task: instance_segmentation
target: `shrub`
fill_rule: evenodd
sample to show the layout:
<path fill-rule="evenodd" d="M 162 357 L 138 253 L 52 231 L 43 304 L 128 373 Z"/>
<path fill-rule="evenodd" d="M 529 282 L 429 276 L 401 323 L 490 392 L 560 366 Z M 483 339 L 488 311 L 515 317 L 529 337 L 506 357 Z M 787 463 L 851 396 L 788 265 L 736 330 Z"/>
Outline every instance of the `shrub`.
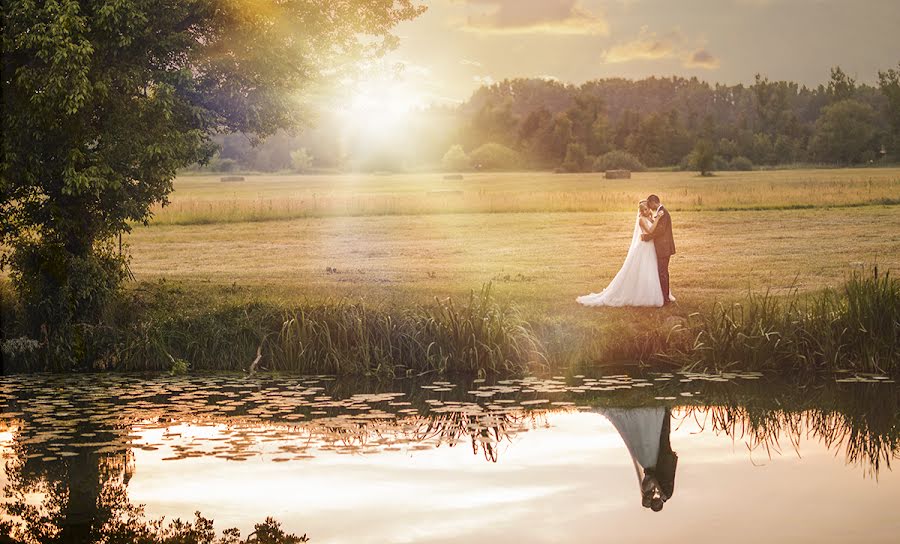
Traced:
<path fill-rule="evenodd" d="M 569 143 L 567 147 L 566 155 L 560 169 L 565 172 L 582 172 L 587 171 L 591 167 L 586 150 L 584 145 L 577 143 Z"/>
<path fill-rule="evenodd" d="M 512 169 L 520 165 L 521 160 L 519 154 L 515 151 L 501 144 L 491 142 L 482 145 L 473 151 L 470 155 L 470 163 L 477 169 L 493 170 Z"/>
<path fill-rule="evenodd" d="M 209 169 L 214 172 L 233 172 L 239 169 L 239 164 L 235 159 L 215 157 L 209 161 Z"/>
<path fill-rule="evenodd" d="M 301 173 L 307 173 L 312 166 L 313 158 L 306 148 L 301 148 L 290 153 L 292 169 L 296 172 Z"/>
<path fill-rule="evenodd" d="M 442 168 L 448 171 L 457 171 L 469 169 L 471 163 L 470 158 L 463 149 L 461 145 L 457 144 L 450 147 L 441 160 Z"/>
<path fill-rule="evenodd" d="M 595 160 L 593 166 L 593 171 L 601 171 L 623 169 L 637 172 L 644 171 L 646 168 L 642 162 L 635 156 L 625 151 L 619 150 L 614 150 L 602 155 Z"/>
<path fill-rule="evenodd" d="M 876 132 L 876 114 L 871 106 L 856 100 L 848 99 L 826 106 L 822 114 L 816 121 L 814 133 L 809 143 L 809 150 L 814 158 L 823 162 L 848 164 L 862 162 L 866 151 L 874 148 Z"/>
<path fill-rule="evenodd" d="M 712 143 L 705 139 L 698 140 L 689 156 L 689 163 L 691 168 L 697 171 L 703 176 L 711 175 L 713 169 L 716 161 L 715 149 Z"/>
<path fill-rule="evenodd" d="M 737 156 L 732 159 L 729 164 L 729 169 L 737 171 L 751 171 L 753 168 L 753 162 L 749 158 L 742 156 Z"/>

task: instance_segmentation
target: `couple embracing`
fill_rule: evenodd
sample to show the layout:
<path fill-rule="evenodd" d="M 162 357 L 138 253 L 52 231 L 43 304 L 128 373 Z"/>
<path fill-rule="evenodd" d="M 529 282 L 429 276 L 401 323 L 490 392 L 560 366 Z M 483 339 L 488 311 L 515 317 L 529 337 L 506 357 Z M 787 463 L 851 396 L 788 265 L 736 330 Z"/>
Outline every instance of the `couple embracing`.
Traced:
<path fill-rule="evenodd" d="M 640 203 L 630 247 L 622 267 L 607 287 L 601 292 L 578 297 L 576 301 L 586 306 L 646 306 L 661 307 L 675 301 L 670 292 L 668 265 L 671 257 L 675 252 L 671 215 L 661 203 L 658 195 L 651 195 Z"/>

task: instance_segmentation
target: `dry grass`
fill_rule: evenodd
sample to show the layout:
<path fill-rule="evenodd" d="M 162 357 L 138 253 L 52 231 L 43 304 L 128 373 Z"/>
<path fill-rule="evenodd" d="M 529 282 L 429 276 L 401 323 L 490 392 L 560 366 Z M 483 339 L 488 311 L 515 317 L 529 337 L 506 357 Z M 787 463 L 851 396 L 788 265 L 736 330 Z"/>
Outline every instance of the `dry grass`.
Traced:
<path fill-rule="evenodd" d="M 495 292 L 536 313 L 588 318 L 609 313 L 601 310 L 581 308 L 574 303 L 575 296 L 603 288 L 619 268 L 624 257 L 634 221 L 632 212 L 483 214 L 314 218 L 275 222 L 137 228 L 129 238 L 133 253 L 132 269 L 138 279 L 151 280 L 161 277 L 189 282 L 250 287 L 256 295 L 284 301 L 343 297 L 403 303 L 427 301 L 434 296 L 463 296 L 487 282 L 494 282 Z M 731 300 L 742 297 L 748 289 L 785 293 L 793 286 L 803 292 L 840 284 L 852 268 L 876 262 L 884 269 L 900 270 L 900 206 L 872 206 L 857 208 L 723 212 L 672 212 L 678 253 L 672 260 L 673 291 L 686 309 L 714 299 Z"/>
<path fill-rule="evenodd" d="M 855 206 L 876 203 L 900 203 L 900 168 L 867 169 L 795 170 L 744 172 L 724 172 L 710 178 L 702 178 L 691 172 L 637 172 L 631 180 L 604 180 L 601 174 L 495 173 L 466 174 L 462 180 L 445 180 L 441 174 L 309 176 L 288 176 L 270 175 L 248 176 L 246 182 L 222 183 L 219 176 L 181 176 L 176 182 L 170 205 L 157 211 L 154 223 L 160 225 L 280 220 L 307 217 L 468 213 L 622 211 L 633 209 L 637 201 L 654 192 L 662 195 L 671 210 L 781 209 L 814 206 Z"/>

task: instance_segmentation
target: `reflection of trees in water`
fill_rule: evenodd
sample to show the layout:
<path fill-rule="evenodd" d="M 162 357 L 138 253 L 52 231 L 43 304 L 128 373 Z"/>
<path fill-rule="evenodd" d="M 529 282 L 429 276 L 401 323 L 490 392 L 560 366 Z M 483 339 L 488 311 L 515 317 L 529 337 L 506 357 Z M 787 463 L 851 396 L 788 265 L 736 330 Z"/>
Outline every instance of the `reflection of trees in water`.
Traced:
<path fill-rule="evenodd" d="M 9 481 L 3 493 L 10 499 L 5 506 L 7 513 L 23 520 L 23 540 L 38 542 L 93 542 L 98 529 L 119 512 L 126 487 L 133 473 L 133 455 L 124 446 L 113 452 L 100 453 L 93 446 L 80 446 L 74 442 L 66 443 L 59 457 L 40 451 L 32 452 L 27 443 L 39 443 L 39 437 L 25 435 L 17 439 L 15 455 L 6 461 L 6 473 Z M 86 419 L 77 424 L 74 436 L 90 436 L 102 440 L 115 441 L 121 430 L 101 427 L 97 422 Z M 27 501 L 29 495 L 42 497 L 37 503 Z M 44 457 L 56 457 L 51 461 L 46 461 Z"/>
<path fill-rule="evenodd" d="M 11 518 L 0 522 L 0 542 L 19 542 L 29 544 L 66 544 L 103 542 L 109 544 L 153 544 L 158 543 L 235 544 L 242 542 L 239 531 L 230 528 L 217 537 L 212 521 L 197 513 L 192 521 L 184 522 L 177 520 L 165 525 L 161 520 L 147 520 L 141 506 L 130 504 L 126 488 L 134 471 L 133 453 L 128 447 L 100 453 L 95 446 L 74 446 L 70 442 L 65 448 L 66 456 L 50 461 L 43 461 L 44 452 L 32 452 L 27 443 L 36 443 L 35 436 L 17 435 L 12 455 L 6 460 L 5 469 L 8 481 L 3 491 L 7 502 L 0 504 L 0 511 Z M 292 544 L 307 541 L 306 537 L 285 533 L 277 522 L 270 518 L 256 526 L 247 541 L 272 544 Z M 94 422 L 87 421 L 78 425 L 79 435 L 114 440 L 121 429 L 103 429 Z"/>
<path fill-rule="evenodd" d="M 330 419 L 310 422 L 302 428 L 311 440 L 322 440 L 327 443 L 339 442 L 349 449 L 364 448 L 369 445 L 383 446 L 404 445 L 434 448 L 445 445 L 452 447 L 467 440 L 471 445 L 473 454 L 478 455 L 480 451 L 488 461 L 497 462 L 500 444 L 509 441 L 518 432 L 541 425 L 546 424 L 546 412 L 521 410 L 499 413 L 484 412 L 476 413 L 462 409 L 394 419 L 359 421 L 350 421 L 346 424 L 337 425 Z"/>
<path fill-rule="evenodd" d="M 791 447 L 799 454 L 801 439 L 819 440 L 829 451 L 842 452 L 846 463 L 861 466 L 865 474 L 877 477 L 882 468 L 890 469 L 892 460 L 900 459 L 900 389 L 883 385 L 856 385 L 848 388 L 835 386 L 810 388 L 791 388 L 784 390 L 766 387 L 767 393 L 763 395 L 731 388 L 720 388 L 704 396 L 704 404 L 692 403 L 687 406 L 684 417 L 695 419 L 700 426 L 736 439 L 746 440 L 750 449 L 763 448 L 768 455 L 782 452 L 782 440 L 786 439 Z"/>

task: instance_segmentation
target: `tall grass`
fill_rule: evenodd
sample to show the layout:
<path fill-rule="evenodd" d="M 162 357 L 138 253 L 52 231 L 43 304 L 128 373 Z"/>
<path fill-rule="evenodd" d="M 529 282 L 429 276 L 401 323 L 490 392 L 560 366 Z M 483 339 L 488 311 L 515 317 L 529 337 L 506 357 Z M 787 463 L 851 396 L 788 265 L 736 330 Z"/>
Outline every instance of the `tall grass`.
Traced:
<path fill-rule="evenodd" d="M 174 288 L 146 285 L 112 308 L 104 324 L 84 328 L 86 368 L 134 371 L 180 369 L 238 371 L 263 370 L 334 374 L 417 375 L 426 373 L 480 375 L 520 375 L 546 364 L 542 347 L 531 328 L 512 307 L 498 302 L 488 286 L 463 301 L 436 298 L 432 304 L 403 308 L 373 306 L 344 300 L 289 308 L 258 302 L 225 301 Z M 41 370 L 33 359 L 6 370 Z"/>
<path fill-rule="evenodd" d="M 888 273 L 880 275 L 877 267 L 868 273 L 854 273 L 839 290 L 828 289 L 817 294 L 803 296 L 795 293 L 785 298 L 776 298 L 768 293 L 761 295 L 750 294 L 746 302 L 735 304 L 717 304 L 709 311 L 692 314 L 675 336 L 680 340 L 672 343 L 656 357 L 690 368 L 720 370 L 735 368 L 751 370 L 793 372 L 852 371 L 872 373 L 900 373 L 900 281 Z"/>
<path fill-rule="evenodd" d="M 497 299 L 488 287 L 464 300 L 436 299 L 430 304 L 406 306 L 374 305 L 344 300 L 290 306 L 216 295 L 210 290 L 185 290 L 162 283 L 130 290 L 109 312 L 102 324 L 83 326 L 80 343 L 83 368 L 127 370 L 235 370 L 392 376 L 429 374 L 512 375 L 581 365 L 635 363 L 709 371 L 736 369 L 793 374 L 812 374 L 843 371 L 900 375 L 900 281 L 888 273 L 880 274 L 877 268 L 865 273 L 854 273 L 841 288 L 782 297 L 752 294 L 742 303 L 720 303 L 690 315 L 642 309 L 612 315 L 601 325 L 537 315 L 530 323 L 517 309 Z M 3 303 L 2 345 L 5 371 L 36 371 L 45 368 L 49 345 L 16 335 L 12 308 Z"/>

